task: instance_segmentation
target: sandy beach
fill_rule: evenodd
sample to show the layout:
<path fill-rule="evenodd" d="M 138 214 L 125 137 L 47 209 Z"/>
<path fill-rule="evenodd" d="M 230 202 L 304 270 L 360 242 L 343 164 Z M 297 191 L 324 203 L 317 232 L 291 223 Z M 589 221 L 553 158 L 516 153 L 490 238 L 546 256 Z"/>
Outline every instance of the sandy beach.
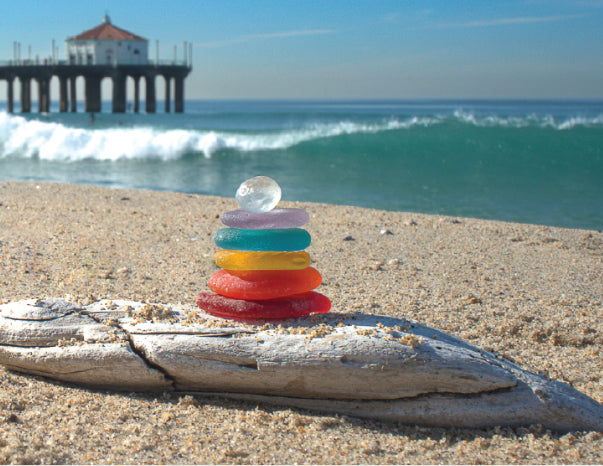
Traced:
<path fill-rule="evenodd" d="M 306 203 L 280 203 L 309 210 L 312 244 L 307 250 L 324 281 L 318 290 L 330 297 L 336 312 L 360 312 L 412 319 L 447 332 L 542 375 L 564 382 L 602 403 L 603 399 L 603 236 L 601 232 Z M 391 463 L 603 463 L 603 433 L 596 432 L 554 433 L 537 425 L 518 428 L 468 429 L 429 428 L 364 420 L 225 399 L 168 393 L 141 394 L 88 390 L 0 369 L 0 463 L 238 463 L 386 464 Z M 124 299 L 162 303 L 193 303 L 198 292 L 208 291 L 207 280 L 215 269 L 213 234 L 221 227 L 220 214 L 237 207 L 235 199 L 139 190 L 122 190 L 63 184 L 0 182 L 0 303 L 36 297 L 68 297 L 75 300 Z"/>

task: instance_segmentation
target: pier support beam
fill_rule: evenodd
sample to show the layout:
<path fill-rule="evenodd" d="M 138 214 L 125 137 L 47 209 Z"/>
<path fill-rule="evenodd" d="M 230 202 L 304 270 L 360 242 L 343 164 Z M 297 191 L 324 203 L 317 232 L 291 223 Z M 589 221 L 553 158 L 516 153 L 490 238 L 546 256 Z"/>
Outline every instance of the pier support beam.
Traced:
<path fill-rule="evenodd" d="M 76 82 L 77 76 L 73 76 L 69 78 L 70 97 L 69 95 L 70 107 L 70 111 L 72 112 L 76 112 L 77 110 L 77 103 L 76 86 Z"/>
<path fill-rule="evenodd" d="M 171 79 L 170 77 L 165 77 L 165 102 L 164 100 L 165 106 L 165 113 L 169 113 L 170 111 L 170 99 L 171 93 L 170 89 Z"/>
<path fill-rule="evenodd" d="M 14 114 L 14 94 L 13 83 L 13 79 L 12 77 L 7 79 L 7 112 L 12 114 L 13 112 Z"/>
<path fill-rule="evenodd" d="M 155 74 L 145 76 L 146 86 L 146 96 L 145 105 L 147 113 L 156 113 L 156 106 L 155 83 Z"/>
<path fill-rule="evenodd" d="M 68 108 L 68 104 L 67 103 L 68 99 L 67 90 L 67 84 L 68 78 L 64 76 L 59 76 L 59 111 L 62 113 L 67 112 Z"/>
<path fill-rule="evenodd" d="M 39 114 L 44 112 L 43 107 L 44 103 L 43 101 L 44 99 L 43 94 L 44 96 L 43 85 L 43 78 L 38 78 L 36 80 L 38 84 L 38 110 Z"/>
<path fill-rule="evenodd" d="M 47 77 L 43 79 L 43 111 L 45 113 L 49 113 L 50 111 L 51 94 L 50 77 Z"/>
<path fill-rule="evenodd" d="M 134 81 L 134 96 L 133 109 L 134 113 L 139 113 L 139 108 L 140 90 L 139 88 L 140 78 L 139 76 L 135 76 L 133 77 Z"/>
<path fill-rule="evenodd" d="M 112 113 L 124 113 L 126 110 L 126 76 L 120 73 L 116 73 L 113 77 L 113 90 Z"/>
<path fill-rule="evenodd" d="M 85 111 L 89 113 L 100 112 L 101 110 L 101 77 L 95 76 L 85 76 Z"/>
<path fill-rule="evenodd" d="M 182 113 L 184 110 L 184 78 L 180 77 L 176 77 L 175 82 L 174 111 L 177 113 Z"/>
<path fill-rule="evenodd" d="M 38 113 L 48 113 L 50 106 L 50 78 L 45 76 L 36 79 L 38 83 Z"/>
<path fill-rule="evenodd" d="M 30 90 L 31 82 L 31 78 L 27 77 L 20 77 L 21 89 L 21 96 L 20 101 L 21 109 L 21 113 L 29 113 L 31 110 L 31 88 Z"/>

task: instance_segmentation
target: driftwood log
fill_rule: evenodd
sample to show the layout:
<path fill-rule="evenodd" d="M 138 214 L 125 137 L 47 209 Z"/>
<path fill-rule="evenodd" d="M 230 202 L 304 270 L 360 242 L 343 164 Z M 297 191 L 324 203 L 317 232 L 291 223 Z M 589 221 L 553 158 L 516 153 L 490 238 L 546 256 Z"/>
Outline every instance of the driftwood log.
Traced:
<path fill-rule="evenodd" d="M 158 305 L 124 301 L 102 301 L 81 305 L 59 299 L 33 299 L 0 305 L 0 363 L 8 369 L 94 388 L 141 391 L 176 391 L 202 393 L 328 412 L 430 426 L 477 427 L 541 424 L 553 430 L 603 430 L 603 405 L 566 385 L 543 378 L 437 330 L 409 321 L 381 316 L 333 313 L 277 323 L 246 324 L 211 317 L 190 306 Z"/>

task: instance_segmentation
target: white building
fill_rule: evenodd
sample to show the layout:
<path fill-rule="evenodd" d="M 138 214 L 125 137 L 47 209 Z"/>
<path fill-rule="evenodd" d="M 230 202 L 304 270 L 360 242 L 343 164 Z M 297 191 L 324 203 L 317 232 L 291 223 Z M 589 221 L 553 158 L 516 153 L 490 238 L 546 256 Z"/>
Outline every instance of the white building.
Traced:
<path fill-rule="evenodd" d="M 70 64 L 87 65 L 143 65 L 148 64 L 148 40 L 112 25 L 108 15 L 105 15 L 102 24 L 73 37 L 68 38 L 66 42 L 67 56 Z"/>

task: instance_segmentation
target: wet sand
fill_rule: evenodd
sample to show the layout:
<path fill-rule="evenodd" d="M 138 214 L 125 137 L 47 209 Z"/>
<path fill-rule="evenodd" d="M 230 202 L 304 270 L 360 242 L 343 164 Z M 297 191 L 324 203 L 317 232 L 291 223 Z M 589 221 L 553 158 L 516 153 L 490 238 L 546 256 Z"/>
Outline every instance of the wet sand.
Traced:
<path fill-rule="evenodd" d="M 325 281 L 318 290 L 330 297 L 337 312 L 361 312 L 413 319 L 445 331 L 529 369 L 570 385 L 603 403 L 603 236 L 600 232 L 305 203 L 281 203 L 308 209 L 312 221 L 306 226 L 314 239 L 308 251 Z M 195 397 L 170 393 L 140 394 L 89 390 L 0 370 L 0 463 L 523 463 L 603 463 L 603 433 L 593 432 L 553 433 L 537 425 L 518 428 L 468 429 L 428 428 L 356 419 L 211 397 Z M 198 292 L 208 291 L 207 280 L 215 269 L 213 235 L 221 227 L 220 214 L 237 207 L 234 199 L 138 190 L 118 190 L 74 185 L 0 182 L 0 302 L 37 297 L 68 297 L 78 300 L 109 298 L 170 303 L 193 303 Z"/>

